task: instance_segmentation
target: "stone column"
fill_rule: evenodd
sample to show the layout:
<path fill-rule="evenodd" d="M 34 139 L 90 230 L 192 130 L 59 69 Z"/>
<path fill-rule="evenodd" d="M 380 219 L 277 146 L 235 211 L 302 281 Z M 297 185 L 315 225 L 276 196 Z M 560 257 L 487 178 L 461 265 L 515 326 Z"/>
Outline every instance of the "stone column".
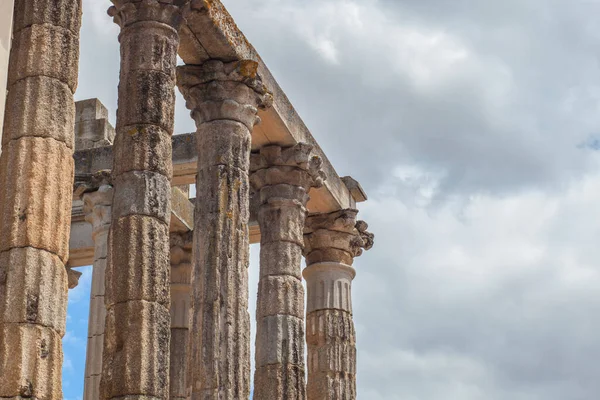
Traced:
<path fill-rule="evenodd" d="M 107 261 L 108 237 L 111 220 L 111 212 L 113 196 L 113 187 L 105 183 L 96 191 L 83 195 L 84 209 L 86 216 L 86 221 L 92 224 L 92 237 L 95 245 L 92 281 L 90 299 L 90 307 L 88 325 L 88 333 L 83 400 L 98 400 L 100 396 L 99 389 L 102 370 L 103 344 L 104 339 L 106 311 L 105 302 L 105 276 Z"/>
<path fill-rule="evenodd" d="M 167 398 L 169 394 L 170 302 L 169 224 L 170 218 L 170 180 L 172 176 L 171 143 L 174 121 L 176 55 L 179 41 L 178 28 L 182 20 L 179 2 L 160 0 L 112 0 L 115 5 L 108 12 L 122 29 L 120 34 L 121 64 L 113 173 L 114 196 L 108 258 L 106 304 L 107 310 L 103 358 L 103 371 L 100 388 L 101 399 Z"/>
<path fill-rule="evenodd" d="M 307 314 L 308 380 L 307 391 L 309 400 L 356 399 L 356 358 L 355 335 L 352 311 L 351 285 L 356 273 L 352 267 L 353 259 L 361 254 L 363 249 L 371 249 L 374 236 L 366 231 L 367 225 L 362 221 L 356 221 L 357 210 L 342 210 L 337 212 L 311 216 L 307 218 L 305 233 L 305 251 L 307 267 L 302 273 L 307 283 Z"/>
<path fill-rule="evenodd" d="M 192 307 L 190 328 L 195 334 L 190 341 L 188 386 L 190 399 L 217 399 L 221 400 L 248 399 L 250 389 L 250 327 L 248 310 L 249 220 L 249 165 L 252 129 L 259 120 L 257 116 L 258 108 L 268 106 L 272 99 L 257 76 L 258 63 L 251 61 L 225 63 L 211 59 L 200 66 L 184 66 L 178 68 L 178 84 L 197 124 L 198 171 L 194 239 L 195 264 L 192 275 Z"/>
<path fill-rule="evenodd" d="M 171 335 L 170 358 L 170 399 L 186 399 L 186 385 L 189 321 L 189 314 L 191 299 L 192 244 L 192 232 L 187 233 L 171 233 Z"/>
<path fill-rule="evenodd" d="M 65 332 L 67 297 L 67 272 L 65 266 L 68 256 L 71 202 L 73 190 L 73 141 L 75 108 L 72 96 L 77 86 L 79 47 L 79 32 L 81 21 L 81 0 L 19 0 L 14 7 L 13 38 L 9 64 L 8 89 L 0 161 L 0 398 L 62 399 L 61 371 L 63 357 L 61 339 Z"/>
<path fill-rule="evenodd" d="M 278 146 L 263 147 L 258 154 L 253 154 L 251 166 L 252 171 L 251 182 L 259 201 L 258 218 L 261 234 L 260 263 L 260 275 L 257 306 L 256 369 L 254 380 L 254 398 L 261 400 L 274 399 L 306 399 L 304 351 L 304 292 L 301 273 L 302 250 L 304 245 L 303 234 L 310 188 L 323 186 L 324 174 L 320 169 L 322 162 L 320 158 L 310 156 L 312 146 L 299 144 L 293 147 L 283 149 Z"/>

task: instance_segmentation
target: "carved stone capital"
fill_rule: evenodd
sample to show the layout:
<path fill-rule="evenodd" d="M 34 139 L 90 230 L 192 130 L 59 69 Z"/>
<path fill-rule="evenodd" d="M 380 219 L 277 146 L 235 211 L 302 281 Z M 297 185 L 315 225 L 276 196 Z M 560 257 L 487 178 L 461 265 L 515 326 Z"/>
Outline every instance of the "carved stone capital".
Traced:
<path fill-rule="evenodd" d="M 266 146 L 251 155 L 251 163 L 250 167 L 252 174 L 250 180 L 253 189 L 261 194 L 261 203 L 271 201 L 275 198 L 296 198 L 295 193 L 299 188 L 306 198 L 298 198 L 306 204 L 308 197 L 307 192 L 313 187 L 321 187 L 326 178 L 322 168 L 322 161 L 320 157 L 312 154 L 313 146 L 304 143 L 300 143 L 294 146 L 285 148 L 278 146 Z M 276 188 L 280 185 L 289 185 L 289 188 L 282 187 Z"/>
<path fill-rule="evenodd" d="M 85 220 L 92 224 L 92 234 L 94 238 L 99 232 L 107 232 L 110 227 L 112 215 L 113 187 L 104 183 L 96 191 L 83 194 Z"/>
<path fill-rule="evenodd" d="M 374 235 L 367 231 L 368 225 L 363 221 L 356 221 L 358 211 L 353 209 L 347 209 L 325 214 L 320 214 L 309 216 L 306 221 L 304 235 L 305 247 L 304 252 L 308 265 L 323 262 L 335 262 L 352 265 L 354 258 L 360 256 L 364 250 L 369 250 L 374 245 Z"/>
<path fill-rule="evenodd" d="M 192 258 L 193 232 L 188 232 L 184 233 L 171 233 L 170 236 L 171 264 L 173 266 L 184 264 L 189 264 L 192 262 Z"/>
<path fill-rule="evenodd" d="M 113 17 L 114 22 L 119 25 L 122 29 L 135 23 L 144 21 L 151 22 L 157 22 L 165 24 L 177 30 L 182 22 L 182 6 L 190 0 L 111 0 L 114 5 L 108 9 L 109 16 Z"/>
<path fill-rule="evenodd" d="M 266 109 L 272 105 L 272 96 L 257 75 L 258 63 L 250 60 L 245 60 L 227 63 L 217 60 L 210 60 L 201 65 L 185 65 L 177 68 L 177 83 L 186 101 L 187 108 L 192 110 L 191 114 L 198 126 L 204 123 L 219 120 L 232 120 L 242 123 L 250 130 L 261 120 L 257 117 L 258 109 Z"/>

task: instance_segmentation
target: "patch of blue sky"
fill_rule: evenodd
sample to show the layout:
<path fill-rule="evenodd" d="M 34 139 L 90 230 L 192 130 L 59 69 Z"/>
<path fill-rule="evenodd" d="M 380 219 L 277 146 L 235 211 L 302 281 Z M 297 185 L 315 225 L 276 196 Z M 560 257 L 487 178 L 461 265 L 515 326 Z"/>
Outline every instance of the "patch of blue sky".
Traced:
<path fill-rule="evenodd" d="M 63 363 L 63 396 L 65 400 L 79 400 L 83 398 L 86 348 L 87 342 L 88 322 L 92 272 L 92 267 L 86 267 L 77 269 L 83 273 L 76 288 L 69 291 L 69 296 L 67 314 L 67 324 L 66 333 L 63 339 L 64 362 Z"/>

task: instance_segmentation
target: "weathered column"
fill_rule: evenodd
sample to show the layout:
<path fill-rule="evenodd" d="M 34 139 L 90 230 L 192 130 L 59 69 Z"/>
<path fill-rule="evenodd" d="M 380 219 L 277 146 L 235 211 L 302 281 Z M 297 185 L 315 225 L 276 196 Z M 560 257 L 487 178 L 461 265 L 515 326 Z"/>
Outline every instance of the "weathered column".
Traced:
<path fill-rule="evenodd" d="M 258 154 L 253 154 L 251 168 L 254 172 L 251 176 L 251 183 L 259 199 L 258 221 L 261 233 L 260 264 L 260 275 L 257 306 L 256 369 L 254 380 L 254 399 L 306 399 L 304 351 L 304 293 L 301 270 L 302 252 L 304 245 L 303 235 L 310 187 L 321 187 L 325 176 L 320 169 L 322 162 L 320 158 L 310 156 L 312 146 L 299 144 L 285 149 L 278 146 L 263 147 Z"/>
<path fill-rule="evenodd" d="M 170 301 L 169 225 L 170 217 L 170 180 L 172 176 L 171 143 L 174 121 L 174 94 L 176 59 L 179 38 L 178 29 L 182 19 L 179 2 L 160 0 L 112 0 L 115 5 L 108 12 L 120 26 L 121 67 L 113 169 L 114 196 L 107 272 L 106 305 L 107 309 L 103 361 L 103 370 L 100 389 L 102 399 L 169 398 Z"/>
<path fill-rule="evenodd" d="M 67 272 L 65 266 L 68 256 L 71 202 L 73 190 L 73 130 L 75 109 L 73 95 L 77 85 L 79 48 L 79 32 L 81 21 L 81 0 L 20 0 L 15 3 L 13 25 L 13 39 L 9 65 L 8 89 L 0 161 L 0 398 L 62 399 L 61 370 L 63 357 L 61 339 L 65 332 L 67 296 Z"/>
<path fill-rule="evenodd" d="M 198 171 L 194 239 L 194 249 L 196 260 L 192 274 L 192 306 L 190 329 L 194 334 L 190 339 L 188 387 L 190 399 L 217 399 L 221 400 L 248 399 L 250 389 L 250 327 L 248 309 L 249 221 L 249 163 L 251 147 L 251 132 L 258 119 L 258 107 L 267 107 L 272 99 L 257 76 L 257 63 L 253 61 L 226 63 L 211 59 L 200 66 L 184 66 L 178 68 L 178 84 L 197 124 Z"/>
<path fill-rule="evenodd" d="M 356 399 L 356 359 L 355 334 L 352 313 L 351 285 L 356 273 L 352 267 L 353 259 L 361 254 L 363 249 L 371 249 L 374 236 L 366 231 L 368 225 L 362 221 L 356 221 L 357 210 L 342 210 L 337 212 L 311 216 L 307 218 L 305 233 L 305 251 L 307 267 L 302 273 L 307 283 L 307 316 L 308 376 L 307 392 L 309 400 Z"/>
<path fill-rule="evenodd" d="M 105 300 L 105 275 L 107 263 L 108 235 L 111 222 L 111 214 L 113 195 L 113 187 L 104 183 L 98 190 L 83 195 L 84 205 L 84 211 L 86 215 L 86 221 L 92 224 L 92 237 L 94 241 L 94 258 L 90 299 L 90 307 L 88 325 L 88 333 L 84 388 L 84 400 L 96 400 L 100 398 L 99 388 L 102 371 L 102 360 L 106 313 Z"/>
<path fill-rule="evenodd" d="M 192 243 L 192 233 L 171 233 L 171 335 L 170 358 L 170 399 L 185 399 L 187 389 L 186 385 L 189 321 L 189 314 L 191 299 L 192 244 Z"/>

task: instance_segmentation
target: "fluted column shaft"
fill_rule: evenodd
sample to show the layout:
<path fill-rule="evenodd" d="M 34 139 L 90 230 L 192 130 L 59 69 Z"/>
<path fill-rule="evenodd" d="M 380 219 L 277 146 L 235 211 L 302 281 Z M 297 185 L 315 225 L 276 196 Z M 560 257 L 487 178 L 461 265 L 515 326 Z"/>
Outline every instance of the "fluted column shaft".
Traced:
<path fill-rule="evenodd" d="M 86 221 L 92 224 L 92 237 L 94 241 L 94 260 L 92 274 L 92 281 L 90 297 L 90 307 L 88 323 L 88 334 L 85 370 L 84 393 L 83 400 L 99 400 L 100 396 L 99 390 L 102 371 L 102 360 L 106 313 L 105 298 L 105 278 L 108 250 L 108 239 L 111 217 L 113 191 L 112 186 L 104 184 L 97 191 L 88 193 L 83 196 Z"/>
<path fill-rule="evenodd" d="M 320 170 L 321 160 L 317 157 L 311 157 L 312 146 L 300 144 L 293 147 L 283 149 L 278 146 L 263 147 L 258 154 L 253 154 L 251 166 L 253 173 L 251 177 L 252 186 L 259 198 L 258 220 L 261 232 L 260 265 L 260 274 L 257 305 L 256 368 L 254 379 L 254 398 L 259 400 L 306 399 L 304 349 L 304 292 L 301 273 L 302 250 L 304 246 L 303 234 L 310 188 L 323 185 L 323 174 Z"/>
<path fill-rule="evenodd" d="M 250 327 L 248 311 L 249 219 L 249 162 L 251 147 L 251 132 L 257 121 L 258 107 L 266 106 L 270 98 L 257 76 L 257 63 L 252 61 L 237 62 L 226 64 L 212 59 L 200 66 L 186 66 L 178 68 L 178 84 L 195 119 L 197 128 L 198 171 L 194 239 L 195 264 L 192 274 L 192 308 L 189 328 L 196 334 L 190 339 L 188 393 L 191 399 L 217 399 L 221 400 L 248 399 L 250 389 Z"/>
<path fill-rule="evenodd" d="M 13 39 L 9 62 L 8 91 L 3 129 L 0 163 L 0 398 L 62 399 L 61 369 L 63 357 L 61 339 L 65 332 L 67 297 L 67 273 L 65 266 L 68 256 L 71 200 L 73 189 L 73 153 L 75 108 L 72 96 L 77 86 L 81 11 L 81 0 L 20 0 L 15 3 L 13 25 Z"/>
<path fill-rule="evenodd" d="M 170 1 L 156 0 L 113 0 L 114 6 L 109 9 L 109 13 L 121 28 L 120 38 L 121 62 L 113 173 L 114 197 L 108 259 L 106 295 L 105 299 L 107 310 L 103 358 L 103 371 L 100 388 L 102 399 L 134 399 L 145 398 L 166 399 L 169 395 L 170 303 L 169 225 L 170 219 L 170 181 L 172 176 L 171 139 L 174 124 L 175 80 L 176 57 L 179 40 L 178 29 L 182 19 L 180 7 Z"/>
<path fill-rule="evenodd" d="M 363 248 L 368 249 L 373 246 L 373 235 L 366 231 L 367 227 L 366 223 L 356 220 L 357 210 L 343 210 L 334 213 L 311 216 L 307 219 L 305 233 L 305 251 L 307 267 L 302 273 L 307 283 L 307 309 L 306 338 L 308 349 L 308 378 L 307 391 L 309 400 L 356 399 L 356 352 L 355 333 L 352 312 L 352 301 L 351 286 L 356 272 L 351 266 L 355 257 L 361 254 Z"/>
<path fill-rule="evenodd" d="M 192 232 L 187 233 L 171 233 L 171 336 L 170 359 L 170 400 L 186 399 L 187 388 L 186 384 L 188 344 L 189 340 L 189 314 L 191 299 L 191 274 L 193 258 L 192 253 Z"/>

